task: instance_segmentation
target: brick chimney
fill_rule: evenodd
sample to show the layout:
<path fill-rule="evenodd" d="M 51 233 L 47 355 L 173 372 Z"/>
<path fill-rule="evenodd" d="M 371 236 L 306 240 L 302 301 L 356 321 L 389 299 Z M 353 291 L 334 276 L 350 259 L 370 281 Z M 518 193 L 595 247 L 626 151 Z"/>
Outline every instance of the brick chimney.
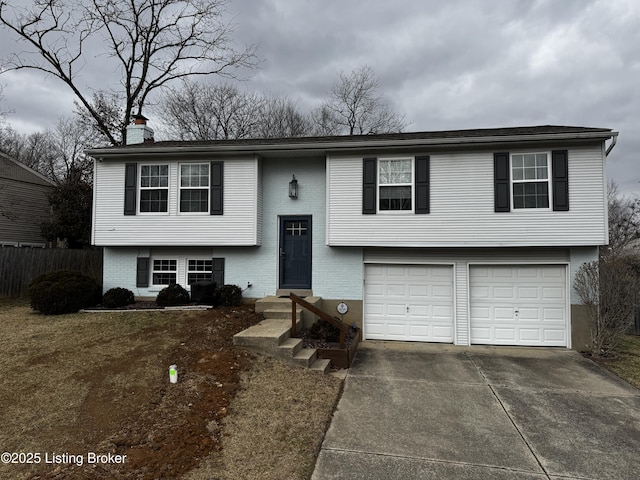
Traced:
<path fill-rule="evenodd" d="M 147 126 L 147 118 L 142 115 L 134 115 L 133 118 L 134 119 L 133 123 L 127 126 L 126 133 L 126 145 L 145 143 L 154 141 L 154 130 Z"/>

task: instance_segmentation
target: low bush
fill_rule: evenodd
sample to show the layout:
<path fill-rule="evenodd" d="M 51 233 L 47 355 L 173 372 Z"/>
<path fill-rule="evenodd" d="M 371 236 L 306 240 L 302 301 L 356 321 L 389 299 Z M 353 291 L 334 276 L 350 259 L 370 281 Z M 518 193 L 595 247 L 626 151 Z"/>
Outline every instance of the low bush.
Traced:
<path fill-rule="evenodd" d="M 329 323 L 323 320 L 319 319 L 309 328 L 309 336 L 312 338 L 319 339 L 328 342 L 335 342 L 339 341 L 340 335 L 340 329 Z"/>
<path fill-rule="evenodd" d="M 216 305 L 229 306 L 238 306 L 242 304 L 242 291 L 240 287 L 236 285 L 224 285 L 217 288 L 215 297 Z"/>
<path fill-rule="evenodd" d="M 60 270 L 39 275 L 33 280 L 28 289 L 31 307 L 35 310 L 47 315 L 55 315 L 76 312 L 80 309 L 97 305 L 101 299 L 101 286 L 92 278 L 80 272 L 67 270 Z"/>
<path fill-rule="evenodd" d="M 156 303 L 160 306 L 176 306 L 188 304 L 190 301 L 190 297 L 188 291 L 178 284 L 172 284 L 160 291 L 156 299 Z"/>
<path fill-rule="evenodd" d="M 104 295 L 102 299 L 102 305 L 107 308 L 117 308 L 132 304 L 135 302 L 134 296 L 133 292 L 125 288 L 116 287 L 108 290 Z"/>

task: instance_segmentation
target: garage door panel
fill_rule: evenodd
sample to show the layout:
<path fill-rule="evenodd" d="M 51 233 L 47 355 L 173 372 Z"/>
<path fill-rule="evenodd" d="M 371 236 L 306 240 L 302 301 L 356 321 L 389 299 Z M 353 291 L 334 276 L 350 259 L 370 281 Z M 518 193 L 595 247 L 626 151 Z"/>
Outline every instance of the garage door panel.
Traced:
<path fill-rule="evenodd" d="M 508 299 L 510 300 L 516 298 L 516 289 L 513 287 L 498 286 L 493 288 L 493 295 L 492 295 L 494 299 Z"/>
<path fill-rule="evenodd" d="M 540 336 L 541 332 L 539 328 L 519 328 L 519 340 L 527 342 L 538 342 L 541 340 Z"/>
<path fill-rule="evenodd" d="M 448 302 L 453 298 L 453 290 L 451 285 L 433 285 L 431 288 L 431 297 L 435 299 L 442 299 Z"/>
<path fill-rule="evenodd" d="M 564 299 L 565 295 L 565 291 L 564 287 L 548 287 L 542 289 L 542 300 L 549 300 Z"/>
<path fill-rule="evenodd" d="M 469 271 L 470 283 L 470 321 L 471 343 L 483 344 L 567 346 L 566 266 L 556 265 L 495 265 L 493 266 L 471 266 Z"/>
<path fill-rule="evenodd" d="M 449 266 L 409 265 L 366 265 L 365 270 L 364 336 L 369 339 L 387 339 L 391 340 L 453 342 L 453 268 Z"/>

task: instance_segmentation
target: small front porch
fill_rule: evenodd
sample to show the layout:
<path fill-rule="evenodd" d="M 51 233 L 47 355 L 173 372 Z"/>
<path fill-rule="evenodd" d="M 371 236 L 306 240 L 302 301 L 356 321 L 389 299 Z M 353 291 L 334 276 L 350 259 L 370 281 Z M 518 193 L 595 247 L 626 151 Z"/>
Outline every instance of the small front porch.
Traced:
<path fill-rule="evenodd" d="M 302 339 L 292 337 L 293 318 L 295 314 L 295 330 L 299 331 L 305 327 L 309 327 L 320 317 L 333 323 L 339 322 L 342 328 L 349 328 L 336 318 L 331 317 L 322 311 L 322 298 L 313 296 L 312 290 L 278 290 L 275 296 L 270 296 L 257 300 L 255 304 L 255 312 L 264 315 L 264 320 L 235 335 L 233 339 L 234 345 L 246 347 L 268 355 L 283 359 L 299 366 L 322 372 L 327 373 L 331 365 L 331 360 L 327 358 L 319 358 L 317 348 L 304 348 Z M 355 352 L 357 344 L 352 348 Z"/>

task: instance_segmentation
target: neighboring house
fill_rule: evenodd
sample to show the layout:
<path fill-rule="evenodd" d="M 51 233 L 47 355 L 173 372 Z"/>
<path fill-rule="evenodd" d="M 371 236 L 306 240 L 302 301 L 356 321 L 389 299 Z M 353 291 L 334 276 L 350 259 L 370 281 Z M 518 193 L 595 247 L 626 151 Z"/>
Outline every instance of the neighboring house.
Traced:
<path fill-rule="evenodd" d="M 96 160 L 93 230 L 93 244 L 104 248 L 104 289 L 126 287 L 140 297 L 153 297 L 168 283 L 188 284 L 208 278 L 245 288 L 244 297 L 257 298 L 292 289 L 310 290 L 322 299 L 323 309 L 332 313 L 341 300 L 350 306 L 344 320 L 362 325 L 365 339 L 372 339 L 477 344 L 582 347 L 586 341 L 585 310 L 572 288 L 573 277 L 581 263 L 598 259 L 598 247 L 608 242 L 605 164 L 605 142 L 618 136 L 611 129 L 547 126 L 354 136 L 197 142 L 153 142 L 151 129 L 143 123 L 129 127 L 130 145 L 89 151 Z M 297 196 L 289 193 L 297 185 Z"/>
<path fill-rule="evenodd" d="M 45 247 L 47 242 L 42 236 L 40 225 L 51 219 L 51 209 L 47 195 L 56 187 L 54 183 L 39 173 L 1 153 L 0 154 L 0 246 L 31 247 Z"/>

